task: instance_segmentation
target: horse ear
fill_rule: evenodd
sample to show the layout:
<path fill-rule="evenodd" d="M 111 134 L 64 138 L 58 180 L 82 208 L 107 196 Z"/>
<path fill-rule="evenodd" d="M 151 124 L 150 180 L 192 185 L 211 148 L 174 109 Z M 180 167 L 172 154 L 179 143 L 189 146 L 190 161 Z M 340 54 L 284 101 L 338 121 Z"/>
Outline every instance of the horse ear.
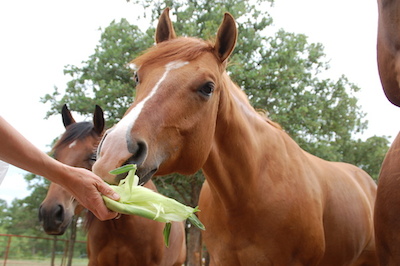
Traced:
<path fill-rule="evenodd" d="M 158 43 L 169 40 L 171 39 L 176 38 L 176 34 L 174 30 L 173 25 L 170 19 L 169 14 L 169 8 L 166 8 L 161 15 L 159 19 L 156 31 L 155 37 L 156 43 Z"/>
<path fill-rule="evenodd" d="M 61 111 L 63 123 L 65 128 L 70 125 L 76 123 L 76 122 L 72 116 L 72 115 L 68 108 L 66 104 L 64 104 Z"/>
<path fill-rule="evenodd" d="M 97 135 L 101 135 L 104 129 L 105 124 L 104 115 L 102 108 L 100 106 L 96 105 L 95 107 L 95 111 L 93 116 L 93 120 L 94 128 L 95 132 L 99 134 Z"/>
<path fill-rule="evenodd" d="M 237 36 L 237 30 L 235 21 L 232 15 L 228 13 L 225 13 L 223 21 L 220 26 L 218 30 L 216 43 L 214 48 L 217 55 L 220 59 L 223 63 L 230 55 L 233 51 L 236 44 Z"/>

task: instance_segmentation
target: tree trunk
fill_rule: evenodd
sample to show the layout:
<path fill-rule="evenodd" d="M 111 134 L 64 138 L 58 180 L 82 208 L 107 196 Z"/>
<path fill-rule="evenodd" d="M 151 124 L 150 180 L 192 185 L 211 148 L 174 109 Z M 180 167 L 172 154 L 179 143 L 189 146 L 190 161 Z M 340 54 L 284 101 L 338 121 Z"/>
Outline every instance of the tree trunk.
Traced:
<path fill-rule="evenodd" d="M 190 224 L 187 234 L 187 256 L 186 265 L 191 266 L 202 266 L 202 243 L 201 230 L 194 226 Z M 191 183 L 191 206 L 197 206 L 199 198 L 200 192 L 204 180 L 200 171 L 194 175 L 194 179 Z"/>
<path fill-rule="evenodd" d="M 201 266 L 202 264 L 202 245 L 201 230 L 196 227 L 192 226 L 188 229 L 188 233 L 187 237 L 188 241 L 187 254 L 188 252 L 186 264 L 188 266 Z"/>

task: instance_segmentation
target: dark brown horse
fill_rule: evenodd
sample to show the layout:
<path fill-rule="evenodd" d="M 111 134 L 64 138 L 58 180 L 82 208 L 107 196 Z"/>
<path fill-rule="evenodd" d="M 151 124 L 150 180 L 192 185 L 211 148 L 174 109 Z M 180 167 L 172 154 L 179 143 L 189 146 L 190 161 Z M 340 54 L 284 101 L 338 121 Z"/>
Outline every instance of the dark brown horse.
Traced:
<path fill-rule="evenodd" d="M 207 180 L 202 189 L 199 203 L 200 211 L 199 215 L 206 228 L 203 235 L 213 265 L 377 265 L 373 227 L 373 214 L 376 186 L 371 177 L 360 169 L 350 164 L 325 161 L 302 150 L 276 123 L 254 110 L 243 91 L 233 83 L 226 71 L 227 60 L 235 46 L 237 35 L 236 25 L 233 17 L 226 13 L 217 33 L 215 44 L 195 38 L 177 38 L 166 8 L 160 18 L 156 33 L 157 44 L 132 62 L 138 67 L 136 75 L 137 85 L 136 100 L 119 123 L 107 131 L 99 145 L 97 161 L 93 167 L 94 172 L 110 183 L 117 183 L 122 176 L 109 175 L 109 171 L 126 163 L 137 163 L 139 176 L 142 182 L 148 181 L 154 174 L 163 175 L 175 172 L 190 174 L 202 168 Z"/>
<path fill-rule="evenodd" d="M 376 247 L 379 260 L 381 265 L 400 265 L 400 133 L 392 144 L 383 162 L 380 172 L 374 218 L 376 239 Z M 400 106 L 400 88 L 399 84 L 400 80 L 400 1 L 392 0 L 378 0 L 378 7 L 379 14 L 378 25 L 377 54 L 378 68 L 383 89 L 390 102 L 397 106 Z"/>
<path fill-rule="evenodd" d="M 185 233 L 183 223 L 173 223 L 171 231 L 169 248 L 166 247 L 163 241 L 163 233 L 164 224 L 137 216 L 123 215 L 118 219 L 106 221 L 101 221 L 89 212 L 89 219 L 87 227 L 87 250 L 89 258 L 89 265 L 182 265 L 186 257 Z M 63 121 L 66 128 L 65 132 L 53 148 L 55 158 L 64 163 L 75 166 L 91 169 L 94 162 L 94 152 L 100 140 L 104 127 L 104 121 L 102 109 L 97 106 L 94 114 L 93 123 L 87 122 L 76 123 L 69 110 L 64 106 L 62 112 Z M 41 205 L 39 215 L 46 233 L 54 235 L 63 234 L 75 213 L 83 209 L 64 189 L 53 182 L 45 199 Z M 145 185 L 149 188 L 157 190 L 152 182 Z"/>

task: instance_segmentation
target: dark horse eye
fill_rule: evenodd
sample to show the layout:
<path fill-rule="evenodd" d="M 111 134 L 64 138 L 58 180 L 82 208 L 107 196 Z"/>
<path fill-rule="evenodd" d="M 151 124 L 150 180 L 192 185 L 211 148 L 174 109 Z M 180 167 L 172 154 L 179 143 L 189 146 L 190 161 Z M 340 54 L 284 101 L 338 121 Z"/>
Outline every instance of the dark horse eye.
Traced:
<path fill-rule="evenodd" d="M 137 72 L 134 74 L 134 81 L 137 83 L 135 84 L 139 84 L 139 78 Z"/>
<path fill-rule="evenodd" d="M 97 158 L 97 154 L 95 153 L 91 154 L 91 155 L 89 159 L 91 161 L 94 163 L 95 162 Z"/>
<path fill-rule="evenodd" d="M 210 82 L 208 82 L 206 83 L 200 87 L 200 89 L 198 90 L 202 96 L 209 97 L 211 96 L 214 91 L 214 87 L 215 87 L 214 83 Z"/>

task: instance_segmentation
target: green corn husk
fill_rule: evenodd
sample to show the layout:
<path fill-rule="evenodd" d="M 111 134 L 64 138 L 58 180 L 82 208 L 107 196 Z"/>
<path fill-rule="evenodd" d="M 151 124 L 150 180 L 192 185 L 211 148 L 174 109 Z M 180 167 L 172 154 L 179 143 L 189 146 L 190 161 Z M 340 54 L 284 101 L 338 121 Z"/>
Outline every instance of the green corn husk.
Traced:
<path fill-rule="evenodd" d="M 129 164 L 109 172 L 112 174 L 119 174 L 130 171 L 125 179 L 121 180 L 118 186 L 111 185 L 111 188 L 120 195 L 120 201 L 115 201 L 105 196 L 103 196 L 106 205 L 109 209 L 123 214 L 132 215 L 137 215 L 160 222 L 166 223 L 164 230 L 164 240 L 166 245 L 169 246 L 169 235 L 172 221 L 183 221 L 187 219 L 194 225 L 203 230 L 206 229 L 194 213 L 200 210 L 197 207 L 193 208 L 182 204 L 175 200 L 162 195 L 152 190 L 142 186 L 138 186 L 139 177 L 135 174 L 137 165 Z"/>

